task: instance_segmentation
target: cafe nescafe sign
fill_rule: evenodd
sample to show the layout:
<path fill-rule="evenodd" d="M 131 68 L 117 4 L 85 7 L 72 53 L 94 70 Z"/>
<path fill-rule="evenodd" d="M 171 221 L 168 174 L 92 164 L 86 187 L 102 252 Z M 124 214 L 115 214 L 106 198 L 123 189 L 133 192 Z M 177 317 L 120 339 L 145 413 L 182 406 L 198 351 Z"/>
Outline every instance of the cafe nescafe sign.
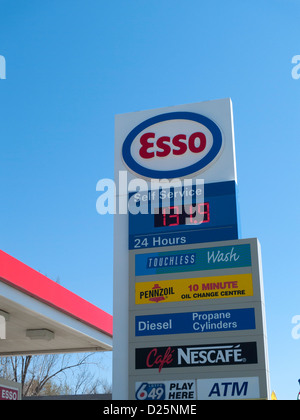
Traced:
<path fill-rule="evenodd" d="M 158 179 L 166 178 L 171 179 L 185 176 L 205 170 L 219 155 L 222 149 L 223 143 L 222 134 L 220 128 L 210 119 L 202 115 L 191 112 L 172 112 L 158 115 L 144 121 L 136 126 L 127 136 L 123 144 L 122 151 L 123 160 L 130 170 L 144 177 Z"/>
<path fill-rule="evenodd" d="M 257 342 L 242 342 L 240 343 L 212 344 L 213 345 L 187 345 L 163 347 L 137 348 L 135 351 L 136 369 L 158 369 L 159 374 L 163 368 L 195 367 L 208 366 L 217 366 L 253 364 L 258 364 L 257 347 Z"/>

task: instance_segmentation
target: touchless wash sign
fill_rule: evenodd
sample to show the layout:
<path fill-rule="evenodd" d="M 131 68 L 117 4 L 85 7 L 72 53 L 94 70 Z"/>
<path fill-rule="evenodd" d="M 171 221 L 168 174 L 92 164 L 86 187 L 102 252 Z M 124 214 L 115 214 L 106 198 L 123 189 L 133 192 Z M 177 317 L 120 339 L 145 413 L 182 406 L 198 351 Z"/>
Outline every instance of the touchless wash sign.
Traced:
<path fill-rule="evenodd" d="M 222 99 L 198 103 L 117 115 L 115 121 L 115 153 L 116 213 L 114 217 L 114 342 L 113 365 L 113 399 L 158 400 L 178 400 L 256 398 L 268 398 L 267 361 L 265 347 L 264 314 L 261 271 L 259 260 L 259 246 L 256 240 L 240 240 L 234 134 L 231 99 Z"/>

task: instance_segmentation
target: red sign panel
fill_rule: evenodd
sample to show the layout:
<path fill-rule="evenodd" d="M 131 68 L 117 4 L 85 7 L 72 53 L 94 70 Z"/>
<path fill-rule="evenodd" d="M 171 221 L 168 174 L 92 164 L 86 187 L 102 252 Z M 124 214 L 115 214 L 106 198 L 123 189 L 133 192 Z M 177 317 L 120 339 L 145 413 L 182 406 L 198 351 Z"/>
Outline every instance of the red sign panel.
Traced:
<path fill-rule="evenodd" d="M 18 389 L 7 387 L 1 386 L 0 384 L 0 400 L 18 400 L 19 398 L 19 393 Z"/>

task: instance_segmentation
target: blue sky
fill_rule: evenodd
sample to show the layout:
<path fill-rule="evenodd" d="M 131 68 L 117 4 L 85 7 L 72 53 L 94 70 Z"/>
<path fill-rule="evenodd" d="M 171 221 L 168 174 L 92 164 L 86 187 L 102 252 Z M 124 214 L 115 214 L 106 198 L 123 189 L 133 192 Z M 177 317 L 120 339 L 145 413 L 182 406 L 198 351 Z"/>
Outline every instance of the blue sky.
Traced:
<path fill-rule="evenodd" d="M 295 399 L 298 391 L 300 341 L 292 338 L 292 317 L 300 313 L 299 242 L 299 151 L 300 80 L 292 79 L 292 57 L 300 53 L 300 3 L 296 0 L 209 1 L 195 0 L 112 0 L 108 2 L 101 0 L 0 0 L 0 55 L 5 56 L 7 68 L 6 80 L 0 80 L 0 248 L 51 278 L 59 281 L 64 286 L 112 314 L 113 216 L 100 216 L 96 211 L 96 183 L 101 178 L 113 178 L 114 114 L 229 97 L 233 100 L 242 237 L 258 237 L 262 246 L 271 378 L 272 387 L 279 398 Z"/>

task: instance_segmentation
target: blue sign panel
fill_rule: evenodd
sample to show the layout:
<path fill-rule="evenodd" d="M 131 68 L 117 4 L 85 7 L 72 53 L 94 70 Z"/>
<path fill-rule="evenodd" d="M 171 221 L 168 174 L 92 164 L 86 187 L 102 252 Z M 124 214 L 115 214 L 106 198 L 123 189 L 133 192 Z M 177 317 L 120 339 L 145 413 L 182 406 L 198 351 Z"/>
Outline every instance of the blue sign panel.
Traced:
<path fill-rule="evenodd" d="M 242 244 L 240 245 L 223 246 L 176 251 L 150 253 L 148 254 L 137 254 L 135 257 L 135 276 L 151 275 L 178 272 L 183 272 L 209 270 L 244 267 L 251 266 L 251 253 L 250 244 Z"/>
<path fill-rule="evenodd" d="M 179 190 L 171 187 L 168 194 L 165 189 L 155 190 L 142 193 L 132 193 L 129 198 L 130 204 L 134 204 L 135 214 L 131 210 L 129 204 L 129 249 L 138 249 L 189 244 L 216 241 L 238 239 L 238 220 L 236 194 L 236 185 L 234 181 L 230 181 L 206 184 L 204 190 L 196 186 L 188 188 L 183 187 Z"/>
<path fill-rule="evenodd" d="M 256 329 L 255 316 L 255 312 L 254 308 L 246 308 L 242 309 L 219 310 L 215 311 L 178 313 L 135 316 L 135 336 L 142 336 L 169 335 L 174 334 L 199 333 L 221 332 L 228 331 L 251 330 Z"/>

